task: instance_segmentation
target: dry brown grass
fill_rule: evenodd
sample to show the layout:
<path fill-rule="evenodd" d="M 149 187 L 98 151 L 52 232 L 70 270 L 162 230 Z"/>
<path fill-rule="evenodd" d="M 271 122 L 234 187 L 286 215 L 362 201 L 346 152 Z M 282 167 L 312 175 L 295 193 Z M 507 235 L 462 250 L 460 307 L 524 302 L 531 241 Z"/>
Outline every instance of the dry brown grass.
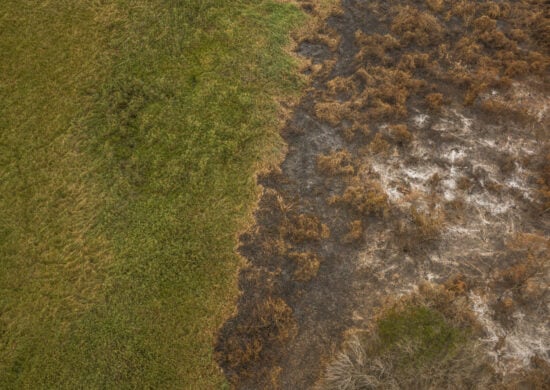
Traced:
<path fill-rule="evenodd" d="M 372 141 L 370 143 L 368 147 L 371 153 L 375 155 L 381 154 L 384 155 L 388 155 L 390 151 L 390 144 L 386 141 L 381 133 L 377 133 L 374 137 Z"/>
<path fill-rule="evenodd" d="M 466 26 L 470 26 L 471 22 L 475 16 L 476 8 L 476 3 L 472 1 L 468 0 L 462 0 L 455 2 L 453 2 L 450 14 L 461 18 Z"/>
<path fill-rule="evenodd" d="M 441 233 L 446 220 L 446 216 L 443 210 L 439 209 L 421 210 L 414 206 L 410 206 L 409 217 L 407 220 L 402 219 L 397 221 L 394 229 L 395 235 L 395 244 L 404 252 L 415 252 L 422 249 L 426 245 L 438 239 Z"/>
<path fill-rule="evenodd" d="M 320 266 L 320 261 L 318 257 L 315 253 L 311 252 L 295 252 L 290 255 L 290 258 L 295 262 L 296 266 L 293 275 L 294 275 L 294 279 L 300 282 L 305 282 L 309 281 L 314 278 L 317 274 Z"/>
<path fill-rule="evenodd" d="M 349 116 L 350 112 L 350 104 L 347 102 L 343 103 L 335 101 L 329 102 L 320 102 L 315 105 L 315 113 L 318 118 L 328 123 L 332 126 L 338 126 L 342 121 L 344 119 Z"/>
<path fill-rule="evenodd" d="M 440 93 L 431 93 L 427 95 L 425 99 L 428 106 L 431 110 L 438 111 L 440 110 L 444 102 L 444 98 L 442 94 Z"/>
<path fill-rule="evenodd" d="M 285 221 L 285 225 L 281 228 L 283 234 L 293 241 L 298 243 L 306 241 L 317 241 L 330 237 L 330 231 L 327 225 L 320 222 L 320 221 L 316 216 L 304 214 L 299 214 L 301 215 Z"/>
<path fill-rule="evenodd" d="M 224 365 L 228 367 L 240 377 L 244 377 L 252 375 L 251 368 L 263 358 L 262 353 L 266 344 L 272 345 L 282 345 L 296 335 L 297 327 L 293 316 L 292 309 L 280 298 L 268 298 L 255 306 L 245 321 L 240 323 L 235 330 L 226 341 L 224 359 Z"/>
<path fill-rule="evenodd" d="M 388 126 L 387 130 L 392 141 L 402 146 L 411 143 L 413 139 L 413 136 L 409 130 L 407 124 L 398 124 L 396 125 L 392 125 Z"/>
<path fill-rule="evenodd" d="M 431 11 L 434 12 L 441 12 L 443 8 L 444 4 L 444 0 L 426 0 L 426 4 Z"/>
<path fill-rule="evenodd" d="M 341 150 L 339 151 L 334 151 L 328 154 L 318 156 L 317 161 L 317 166 L 319 170 L 323 173 L 327 175 L 353 175 L 355 170 L 353 166 L 351 154 L 346 150 Z"/>
<path fill-rule="evenodd" d="M 515 374 L 504 383 L 500 389 L 505 390 L 547 390 L 550 383 L 550 363 L 538 356 L 531 357 L 530 367 L 526 368 Z"/>
<path fill-rule="evenodd" d="M 441 41 L 444 35 L 444 29 L 437 19 L 429 13 L 420 11 L 416 8 L 406 6 L 397 8 L 398 12 L 391 26 L 391 31 L 400 37 L 402 44 L 407 45 L 413 43 L 422 46 L 436 45 Z"/>
<path fill-rule="evenodd" d="M 364 237 L 364 233 L 363 224 L 361 220 L 355 220 L 349 223 L 349 230 L 347 234 L 343 237 L 343 242 L 346 243 L 350 243 L 355 242 L 362 241 Z"/>
<path fill-rule="evenodd" d="M 329 199 L 329 203 L 342 203 L 347 204 L 360 213 L 366 215 L 375 215 L 384 216 L 389 210 L 388 196 L 387 195 L 378 181 L 370 179 L 365 180 L 358 177 L 355 177 L 341 196 L 335 196 Z"/>
<path fill-rule="evenodd" d="M 413 71 L 417 69 L 423 69 L 431 65 L 430 62 L 430 55 L 427 53 L 408 53 L 401 56 L 400 60 L 397 66 L 398 69 L 406 71 Z"/>
<path fill-rule="evenodd" d="M 359 63 L 377 61 L 383 64 L 392 64 L 392 57 L 389 55 L 392 51 L 400 48 L 400 42 L 394 37 L 388 34 L 384 35 L 376 34 L 366 34 L 361 31 L 357 31 L 355 35 L 355 40 L 357 45 L 360 49 L 355 58 Z"/>

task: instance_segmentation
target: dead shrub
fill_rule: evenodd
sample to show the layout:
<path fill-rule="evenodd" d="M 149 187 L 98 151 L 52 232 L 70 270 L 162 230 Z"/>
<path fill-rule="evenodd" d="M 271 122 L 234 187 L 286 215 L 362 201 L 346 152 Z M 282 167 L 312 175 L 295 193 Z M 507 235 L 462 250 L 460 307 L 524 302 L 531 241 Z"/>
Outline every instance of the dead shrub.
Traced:
<path fill-rule="evenodd" d="M 464 61 L 470 64 L 474 64 L 478 62 L 481 56 L 482 47 L 477 42 L 476 38 L 466 36 L 461 38 L 455 45 L 455 49 L 459 60 Z"/>
<path fill-rule="evenodd" d="M 529 21 L 529 24 L 531 32 L 531 36 L 536 43 L 543 48 L 548 51 L 550 51 L 550 19 L 547 7 L 546 11 L 539 12 L 532 16 Z"/>
<path fill-rule="evenodd" d="M 499 18 L 501 15 L 501 10 L 499 4 L 493 1 L 487 1 L 482 3 L 481 7 L 481 11 L 485 13 L 489 18 L 495 19 Z"/>
<path fill-rule="evenodd" d="M 389 211 L 388 197 L 382 188 L 379 182 L 372 180 L 361 180 L 360 178 L 356 177 L 346 189 L 342 195 L 333 197 L 329 201 L 329 203 L 334 203 L 341 202 L 347 204 L 360 213 L 364 215 L 376 215 L 383 216 Z"/>
<path fill-rule="evenodd" d="M 428 67 L 430 64 L 430 55 L 427 53 L 415 53 L 411 54 L 406 54 L 402 55 L 400 60 L 397 66 L 398 69 L 406 71 L 413 71 L 417 69 L 422 69 Z"/>
<path fill-rule="evenodd" d="M 347 77 L 337 76 L 326 83 L 328 91 L 334 96 L 340 94 L 353 95 L 357 94 L 357 86 L 355 82 L 352 77 Z"/>
<path fill-rule="evenodd" d="M 299 216 L 292 219 L 292 223 L 287 221 L 286 225 L 282 227 L 283 233 L 293 241 L 297 243 L 307 241 L 316 241 L 330 237 L 330 230 L 326 224 L 322 224 L 316 216 L 304 214 L 300 214 Z"/>
<path fill-rule="evenodd" d="M 375 155 L 379 154 L 388 155 L 388 154 L 390 150 L 390 145 L 384 138 L 381 133 L 377 133 L 373 139 L 370 143 L 368 147 L 371 153 Z"/>
<path fill-rule="evenodd" d="M 434 239 L 439 236 L 445 221 L 445 216 L 442 210 L 419 211 L 416 207 L 412 206 L 410 210 L 410 215 L 413 222 L 420 236 L 424 240 L 430 240 Z"/>
<path fill-rule="evenodd" d="M 353 167 L 351 154 L 346 150 L 341 150 L 339 151 L 334 151 L 326 155 L 322 155 L 318 156 L 317 161 L 317 166 L 320 171 L 325 174 L 333 176 L 336 175 L 349 175 L 354 174 L 354 167 Z"/>
<path fill-rule="evenodd" d="M 510 38 L 518 42 L 522 42 L 522 43 L 528 40 L 529 38 L 528 34 L 527 34 L 524 30 L 520 29 L 515 28 L 517 29 L 511 29 L 508 34 L 509 34 Z"/>
<path fill-rule="evenodd" d="M 321 120 L 325 121 L 332 126 L 336 126 L 340 124 L 344 118 L 348 116 L 350 111 L 349 108 L 349 103 L 342 103 L 334 101 L 330 102 L 320 102 L 315 105 L 315 113 L 317 117 Z"/>
<path fill-rule="evenodd" d="M 444 99 L 443 95 L 440 93 L 431 93 L 427 95 L 425 99 L 427 104 L 430 109 L 435 111 L 439 111 L 443 105 Z"/>
<path fill-rule="evenodd" d="M 473 26 L 475 30 L 476 33 L 479 33 L 488 31 L 495 30 L 497 25 L 496 20 L 492 19 L 489 17 L 485 15 L 483 15 L 473 21 Z"/>
<path fill-rule="evenodd" d="M 453 3 L 451 10 L 451 14 L 461 18 L 466 26 L 470 26 L 471 22 L 475 16 L 476 10 L 476 3 L 468 0 L 461 0 Z"/>
<path fill-rule="evenodd" d="M 405 145 L 410 143 L 413 139 L 412 135 L 408 129 L 407 125 L 403 124 L 398 124 L 396 125 L 392 125 L 388 126 L 388 133 L 392 140 L 400 145 Z"/>
<path fill-rule="evenodd" d="M 290 258 L 295 262 L 296 266 L 295 270 L 293 274 L 295 279 L 300 282 L 305 282 L 309 281 L 314 278 L 317 274 L 320 266 L 320 262 L 316 254 L 311 252 L 299 252 L 290 254 Z"/>
<path fill-rule="evenodd" d="M 443 229 L 446 218 L 445 213 L 441 210 L 420 211 L 415 206 L 411 206 L 409 212 L 409 220 L 398 220 L 394 229 L 395 235 L 395 243 L 403 252 L 407 253 L 416 252 L 422 249 L 424 245 L 433 242 L 438 239 Z"/>
<path fill-rule="evenodd" d="M 391 31 L 400 37 L 403 44 L 415 43 L 421 46 L 426 46 L 438 44 L 444 36 L 444 29 L 434 16 L 426 12 L 422 12 L 415 8 L 406 6 L 404 7 L 398 7 L 398 13 L 391 26 Z"/>
<path fill-rule="evenodd" d="M 496 30 L 491 30 L 487 31 L 479 33 L 479 40 L 484 43 L 487 48 L 492 49 L 501 49 L 512 50 L 516 48 L 516 44 L 512 41 L 506 37 L 506 36 L 503 32 Z"/>
<path fill-rule="evenodd" d="M 355 137 L 357 133 L 367 136 L 370 134 L 370 130 L 367 124 L 359 124 L 358 122 L 354 122 L 351 126 L 344 127 L 342 130 L 343 135 L 345 139 L 349 142 L 351 142 Z"/>
<path fill-rule="evenodd" d="M 361 31 L 357 31 L 355 35 L 356 44 L 360 48 L 355 58 L 359 62 L 365 62 L 368 58 L 369 62 L 374 60 L 385 64 L 389 64 L 392 62 L 392 58 L 387 53 L 393 50 L 400 48 L 400 44 L 398 40 L 389 34 L 384 35 L 376 34 L 366 34 Z"/>
<path fill-rule="evenodd" d="M 426 0 L 426 3 L 429 9 L 434 12 L 439 12 L 443 9 L 444 1 L 445 0 Z"/>

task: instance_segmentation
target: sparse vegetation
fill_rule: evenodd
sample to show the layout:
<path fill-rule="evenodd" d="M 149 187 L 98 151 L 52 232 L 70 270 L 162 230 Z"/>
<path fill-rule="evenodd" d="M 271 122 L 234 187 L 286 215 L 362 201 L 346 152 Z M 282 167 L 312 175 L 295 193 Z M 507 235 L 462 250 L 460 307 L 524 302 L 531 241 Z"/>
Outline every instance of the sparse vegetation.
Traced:
<path fill-rule="evenodd" d="M 330 237 L 330 231 L 327 225 L 320 222 L 320 221 L 316 216 L 304 214 L 300 214 L 299 216 L 295 217 L 284 226 L 282 228 L 285 235 L 291 240 L 299 243 L 305 241 L 316 241 Z"/>
<path fill-rule="evenodd" d="M 389 206 L 387 194 L 383 190 L 379 183 L 375 180 L 364 180 L 356 177 L 351 180 L 350 184 L 341 196 L 335 196 L 329 199 L 329 203 L 341 203 L 349 205 L 363 215 L 383 215 L 388 212 Z"/>
<path fill-rule="evenodd" d="M 356 221 L 352 221 L 349 225 L 349 232 L 345 235 L 343 239 L 345 243 L 350 243 L 355 242 L 362 241 L 364 234 L 363 224 L 361 220 L 354 220 Z"/>
<path fill-rule="evenodd" d="M 231 370 L 228 373 L 230 379 L 235 376 L 245 376 L 251 373 L 250 368 L 256 366 L 263 359 L 269 359 L 264 350 L 264 344 L 271 344 L 283 345 L 285 341 L 293 337 L 297 330 L 292 311 L 284 301 L 280 298 L 268 298 L 268 299 L 254 306 L 246 322 L 239 324 L 231 336 L 225 342 L 225 352 L 221 358 L 223 365 Z"/>
<path fill-rule="evenodd" d="M 291 259 L 296 263 L 296 268 L 294 272 L 294 276 L 296 280 L 302 282 L 306 282 L 310 280 L 316 276 L 320 265 L 320 262 L 318 258 L 314 253 L 310 252 L 297 252 L 290 255 Z"/>
<path fill-rule="evenodd" d="M 332 152 L 326 155 L 322 155 L 317 158 L 317 165 L 320 170 L 324 173 L 328 175 L 352 175 L 354 172 L 354 168 L 352 164 L 351 158 L 351 154 L 345 150 L 341 150 Z"/>
<path fill-rule="evenodd" d="M 440 388 L 448 388 L 450 383 L 456 389 L 466 388 L 485 389 L 494 381 L 495 376 L 487 354 L 476 341 L 477 325 L 472 321 L 473 315 L 463 303 L 464 296 L 442 286 L 423 285 L 420 292 L 386 304 L 378 315 L 373 328 L 356 334 L 349 339 L 340 355 L 329 365 L 322 385 L 323 389 L 337 389 L 350 390 L 383 388 L 387 389 Z"/>

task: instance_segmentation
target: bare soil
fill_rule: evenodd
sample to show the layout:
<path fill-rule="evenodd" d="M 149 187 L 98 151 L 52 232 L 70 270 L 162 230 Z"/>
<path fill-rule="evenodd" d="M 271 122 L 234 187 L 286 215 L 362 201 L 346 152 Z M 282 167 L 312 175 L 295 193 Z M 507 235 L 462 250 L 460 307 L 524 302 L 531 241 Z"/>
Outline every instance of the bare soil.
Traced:
<path fill-rule="evenodd" d="M 257 178 L 263 190 L 256 214 L 256 224 L 242 236 L 239 251 L 249 262 L 240 275 L 241 296 L 236 315 L 223 326 L 216 349 L 218 361 L 231 383 L 239 389 L 279 388 L 305 389 L 314 387 L 350 329 L 365 327 L 385 298 L 413 291 L 422 281 L 443 282 L 451 278 L 460 279 L 485 331 L 484 342 L 497 370 L 508 373 L 527 368 L 535 358 L 549 360 L 550 342 L 550 265 L 550 216 L 544 190 L 549 184 L 548 67 L 547 26 L 536 18 L 544 18 L 544 2 L 462 2 L 462 9 L 452 2 L 343 0 L 341 10 L 328 18 L 320 33 L 337 36 L 340 44 L 331 49 L 322 39 L 302 41 L 296 52 L 310 60 L 311 85 L 282 132 L 289 151 L 280 169 Z M 305 11 L 312 11 L 311 2 L 303 1 Z"/>

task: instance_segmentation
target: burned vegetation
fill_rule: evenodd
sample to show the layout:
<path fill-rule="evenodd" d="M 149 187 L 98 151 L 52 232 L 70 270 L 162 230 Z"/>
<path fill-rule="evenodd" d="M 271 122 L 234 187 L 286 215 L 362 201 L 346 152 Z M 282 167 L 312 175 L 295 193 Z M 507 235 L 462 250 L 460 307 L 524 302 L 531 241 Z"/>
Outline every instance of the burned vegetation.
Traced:
<path fill-rule="evenodd" d="M 548 111 L 549 15 L 544 1 L 377 1 L 345 0 L 338 6 L 325 7 L 314 1 L 299 2 L 314 18 L 308 29 L 297 32 L 297 52 L 306 58 L 302 69 L 312 82 L 283 131 L 289 152 L 279 169 L 258 177 L 263 189 L 254 226 L 241 236 L 240 252 L 249 262 L 240 275 L 241 296 L 237 313 L 221 330 L 216 356 L 231 383 L 238 388 L 398 388 L 440 384 L 462 370 L 470 376 L 455 381 L 457 388 L 470 388 L 477 378 L 485 386 L 540 388 L 548 378 L 550 254 L 549 250 L 550 180 Z M 419 367 L 430 372 L 424 362 L 443 356 L 441 376 L 420 385 L 410 375 L 416 367 L 394 365 L 414 350 L 402 348 L 408 342 L 419 342 L 406 333 L 394 336 L 405 343 L 386 349 L 379 343 L 388 301 L 397 300 L 405 296 L 393 314 L 396 319 L 424 317 L 455 338 L 456 344 L 442 346 L 435 355 L 420 355 Z M 355 354 L 356 365 L 343 367 L 340 352 Z M 398 370 L 389 371 L 376 366 L 374 356 Z M 367 385 L 349 378 L 356 374 L 373 382 Z M 446 312 L 442 300 L 457 311 Z M 356 332 L 369 335 L 357 342 Z M 470 365 L 473 355 L 480 365 Z"/>

